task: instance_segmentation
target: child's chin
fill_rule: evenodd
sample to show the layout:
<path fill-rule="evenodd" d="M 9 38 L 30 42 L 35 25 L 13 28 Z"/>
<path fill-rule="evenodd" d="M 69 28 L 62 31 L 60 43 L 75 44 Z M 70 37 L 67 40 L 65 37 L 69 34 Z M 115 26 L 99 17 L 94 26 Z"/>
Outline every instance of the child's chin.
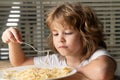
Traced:
<path fill-rule="evenodd" d="M 69 56 L 71 54 L 67 53 L 61 53 L 62 56 Z"/>

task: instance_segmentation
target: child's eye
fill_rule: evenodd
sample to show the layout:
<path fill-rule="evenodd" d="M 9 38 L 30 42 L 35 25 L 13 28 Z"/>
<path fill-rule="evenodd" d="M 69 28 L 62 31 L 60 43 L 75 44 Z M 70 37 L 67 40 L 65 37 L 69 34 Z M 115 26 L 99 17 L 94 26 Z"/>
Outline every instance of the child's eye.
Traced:
<path fill-rule="evenodd" d="M 59 34 L 57 33 L 53 33 L 53 36 L 57 36 Z"/>
<path fill-rule="evenodd" d="M 66 35 L 71 35 L 73 33 L 71 32 L 65 32 Z"/>

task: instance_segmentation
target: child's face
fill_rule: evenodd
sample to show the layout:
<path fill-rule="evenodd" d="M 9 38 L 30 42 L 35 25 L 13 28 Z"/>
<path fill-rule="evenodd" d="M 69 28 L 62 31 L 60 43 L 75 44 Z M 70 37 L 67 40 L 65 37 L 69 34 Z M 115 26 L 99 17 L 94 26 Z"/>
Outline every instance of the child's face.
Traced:
<path fill-rule="evenodd" d="M 80 55 L 82 43 L 81 44 L 80 33 L 78 31 L 74 30 L 62 25 L 58 24 L 54 24 L 52 27 L 51 31 L 52 33 L 53 39 L 53 43 L 55 47 L 60 54 L 64 56 L 76 56 Z"/>

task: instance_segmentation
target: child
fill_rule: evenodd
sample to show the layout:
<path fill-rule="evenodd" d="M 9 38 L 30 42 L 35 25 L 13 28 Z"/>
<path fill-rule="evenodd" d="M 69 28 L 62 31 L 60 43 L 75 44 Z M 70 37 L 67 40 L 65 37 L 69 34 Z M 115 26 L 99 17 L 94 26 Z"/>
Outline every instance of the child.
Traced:
<path fill-rule="evenodd" d="M 51 10 L 50 11 L 47 16 L 46 23 L 48 27 L 50 30 L 50 34 L 48 38 L 48 43 L 55 52 L 60 54 L 54 54 L 49 56 L 46 64 L 46 60 L 44 56 L 35 57 L 29 58 L 25 57 L 25 55 L 22 49 L 21 48 L 20 44 L 22 41 L 20 31 L 19 33 L 18 29 L 11 27 L 7 29 L 3 32 L 2 38 L 3 42 L 7 43 L 9 47 L 9 54 L 10 60 L 13 66 L 17 66 L 28 65 L 35 64 L 33 65 L 39 66 L 47 64 L 49 65 L 64 66 L 70 66 L 77 69 L 79 73 L 83 74 L 85 76 L 89 79 L 94 80 L 111 80 L 113 79 L 116 66 L 116 63 L 108 53 L 106 50 L 106 45 L 104 41 L 102 27 L 103 27 L 97 18 L 95 14 L 92 9 L 86 6 L 83 6 L 79 3 L 65 3 L 56 7 Z M 75 78 L 77 79 L 74 78 L 74 80 L 80 80 L 81 76 L 80 78 L 78 75 L 79 79 Z M 65 79 L 68 80 L 70 79 Z"/>

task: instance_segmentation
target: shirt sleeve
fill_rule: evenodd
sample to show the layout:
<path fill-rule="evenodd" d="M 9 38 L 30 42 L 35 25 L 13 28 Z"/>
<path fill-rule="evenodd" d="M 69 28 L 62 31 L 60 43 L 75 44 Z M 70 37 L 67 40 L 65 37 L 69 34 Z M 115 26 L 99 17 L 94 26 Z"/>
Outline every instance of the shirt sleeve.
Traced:
<path fill-rule="evenodd" d="M 88 64 L 93 60 L 94 60 L 103 55 L 105 55 L 112 58 L 112 57 L 108 52 L 107 50 L 103 49 L 98 49 L 98 50 L 94 52 L 92 56 L 88 59 L 82 61 L 78 67 L 78 68 L 82 66 L 84 66 Z"/>
<path fill-rule="evenodd" d="M 90 60 L 93 60 L 103 55 L 105 55 L 112 58 L 112 57 L 108 52 L 107 50 L 103 49 L 98 49 L 90 58 Z"/>

